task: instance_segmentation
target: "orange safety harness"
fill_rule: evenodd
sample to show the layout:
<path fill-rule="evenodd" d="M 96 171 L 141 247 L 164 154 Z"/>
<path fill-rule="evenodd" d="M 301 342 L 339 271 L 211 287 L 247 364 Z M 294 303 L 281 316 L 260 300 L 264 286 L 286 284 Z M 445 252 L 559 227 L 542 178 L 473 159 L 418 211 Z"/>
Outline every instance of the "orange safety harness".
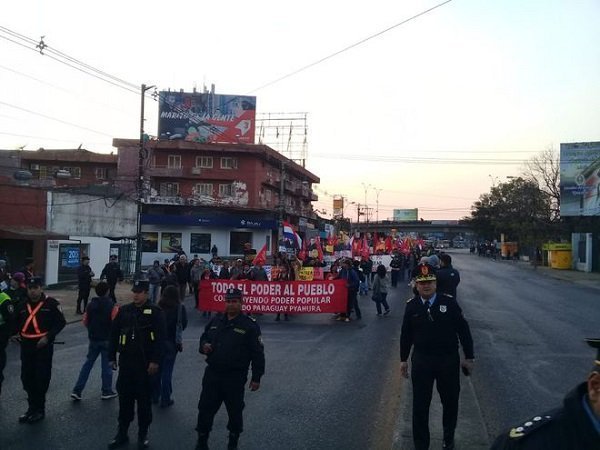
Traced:
<path fill-rule="evenodd" d="M 45 301 L 41 301 L 33 310 L 28 302 L 26 305 L 29 313 L 29 315 L 22 328 L 20 333 L 22 337 L 31 339 L 40 338 L 46 336 L 49 332 L 40 332 L 36 316 L 39 311 L 43 305 Z M 33 329 L 34 333 L 27 332 L 27 329 L 30 328 L 30 324 L 33 325 Z"/>

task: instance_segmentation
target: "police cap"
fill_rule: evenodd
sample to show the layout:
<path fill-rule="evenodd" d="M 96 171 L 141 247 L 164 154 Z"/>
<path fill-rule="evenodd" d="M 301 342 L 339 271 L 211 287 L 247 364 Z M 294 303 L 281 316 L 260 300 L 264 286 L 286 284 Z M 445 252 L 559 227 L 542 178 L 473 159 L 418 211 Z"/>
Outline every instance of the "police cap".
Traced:
<path fill-rule="evenodd" d="M 149 281 L 147 280 L 136 280 L 133 285 L 132 288 L 132 292 L 138 293 L 141 292 L 147 292 L 149 289 Z"/>
<path fill-rule="evenodd" d="M 587 345 L 589 345 L 597 350 L 597 352 L 592 371 L 600 372 L 600 338 L 588 338 L 584 340 L 589 344 Z"/>
<path fill-rule="evenodd" d="M 415 277 L 415 282 L 432 281 L 436 281 L 436 276 L 434 267 L 429 264 L 419 264 L 417 267 L 417 273 Z"/>
<path fill-rule="evenodd" d="M 27 281 L 27 287 L 39 287 L 43 286 L 43 281 L 41 277 L 36 276 L 34 277 L 30 277 Z"/>
<path fill-rule="evenodd" d="M 240 289 L 234 288 L 228 288 L 226 292 L 225 299 L 228 300 L 233 300 L 237 299 L 242 300 L 242 292 Z"/>

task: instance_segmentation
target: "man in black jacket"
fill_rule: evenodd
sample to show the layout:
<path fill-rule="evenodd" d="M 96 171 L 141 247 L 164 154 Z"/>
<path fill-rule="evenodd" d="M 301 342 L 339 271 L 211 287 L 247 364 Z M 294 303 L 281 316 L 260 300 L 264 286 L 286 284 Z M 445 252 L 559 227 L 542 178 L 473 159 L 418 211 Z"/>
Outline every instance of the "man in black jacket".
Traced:
<path fill-rule="evenodd" d="M 228 450 L 237 449 L 239 437 L 243 430 L 244 391 L 250 364 L 252 362 L 252 375 L 249 387 L 251 391 L 259 390 L 261 378 L 265 370 L 265 360 L 260 328 L 254 319 L 242 313 L 242 291 L 234 288 L 228 290 L 225 297 L 226 306 L 225 314 L 214 317 L 207 325 L 200 339 L 199 353 L 206 355 L 207 364 L 202 383 L 202 391 L 198 406 L 199 411 L 197 425 L 198 437 L 197 450 L 207 450 L 209 434 L 212 428 L 214 417 L 223 402 L 225 402 L 229 418 L 228 426 L 229 434 Z"/>
<path fill-rule="evenodd" d="M 138 426 L 138 448 L 143 449 L 149 447 L 147 433 L 152 420 L 151 399 L 151 377 L 157 374 L 164 350 L 165 328 L 165 318 L 162 310 L 148 301 L 149 282 L 145 280 L 136 280 L 132 288 L 133 302 L 121 307 L 112 324 L 109 345 L 109 360 L 114 371 L 117 367 L 116 353 L 119 353 L 117 388 L 119 399 L 118 431 L 115 437 L 109 444 L 109 449 L 114 449 L 128 444 L 128 428 L 134 417 L 134 407 L 137 402 Z"/>
<path fill-rule="evenodd" d="M 456 302 L 448 295 L 436 293 L 436 275 L 433 267 L 428 264 L 420 264 L 415 271 L 415 280 L 417 295 L 407 303 L 402 325 L 400 343 L 401 375 L 408 379 L 408 359 L 412 351 L 412 370 L 413 400 L 412 427 L 415 450 L 428 449 L 430 443 L 429 424 L 429 411 L 434 381 L 437 387 L 443 407 L 443 449 L 454 449 L 454 434 L 457 421 L 460 384 L 459 376 L 461 366 L 465 374 L 471 374 L 474 360 L 473 343 L 469 326 Z M 459 339 L 466 359 L 460 361 L 459 349 Z"/>
<path fill-rule="evenodd" d="M 440 255 L 440 261 L 441 267 L 436 272 L 437 292 L 443 294 L 450 294 L 456 301 L 457 297 L 457 287 L 460 282 L 460 275 L 458 271 L 452 267 L 452 259 L 450 255 L 444 253 Z"/>
<path fill-rule="evenodd" d="M 92 299 L 85 313 L 84 320 L 84 324 L 88 329 L 89 345 L 86 360 L 82 367 L 77 381 L 71 394 L 71 398 L 78 401 L 81 400 L 82 392 L 86 384 L 91 370 L 98 356 L 101 355 L 101 368 L 102 390 L 101 399 L 106 400 L 118 396 L 112 389 L 112 368 L 109 363 L 108 351 L 108 347 L 113 311 L 113 306 L 116 310 L 111 298 L 107 296 L 109 289 L 107 282 L 102 281 L 94 288 L 97 296 Z"/>
<path fill-rule="evenodd" d="M 124 278 L 116 255 L 111 255 L 108 262 L 102 270 L 100 278 L 106 280 L 109 286 L 109 295 L 112 299 L 115 304 L 117 302 L 115 293 L 115 289 L 117 282 L 121 282 Z"/>
<path fill-rule="evenodd" d="M 561 407 L 551 411 L 535 416 L 521 424 L 502 434 L 497 438 L 492 448 L 494 450 L 536 450 L 541 449 L 548 450 L 571 449 L 600 449 L 600 339 L 586 339 L 587 343 L 597 350 L 597 356 L 586 382 L 580 384 L 567 394 Z"/>
<path fill-rule="evenodd" d="M 77 301 L 76 312 L 78 314 L 83 314 L 83 312 L 87 307 L 88 302 L 91 288 L 92 279 L 95 275 L 90 266 L 90 258 L 87 256 L 83 256 L 81 264 L 78 269 L 78 288 L 79 288 Z M 80 307 L 83 301 L 83 309 Z"/>

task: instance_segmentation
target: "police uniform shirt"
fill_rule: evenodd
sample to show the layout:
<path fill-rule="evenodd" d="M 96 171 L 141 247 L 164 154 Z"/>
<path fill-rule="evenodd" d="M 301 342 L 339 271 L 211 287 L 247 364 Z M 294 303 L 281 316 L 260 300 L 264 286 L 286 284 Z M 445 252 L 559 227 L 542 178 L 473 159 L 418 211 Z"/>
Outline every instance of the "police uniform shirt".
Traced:
<path fill-rule="evenodd" d="M 402 325 L 400 346 L 401 361 L 407 361 L 413 346 L 415 351 L 428 355 L 440 355 L 451 354 L 457 351 L 459 338 L 466 359 L 474 359 L 473 342 L 469 326 L 462 313 L 461 309 L 453 297 L 446 294 L 438 294 L 433 298 L 434 302 L 428 309 L 419 295 L 407 302 Z"/>
<path fill-rule="evenodd" d="M 35 327 L 36 323 L 40 334 L 45 334 L 50 344 L 53 342 L 56 336 L 66 325 L 66 320 L 60 308 L 60 304 L 57 300 L 42 293 L 39 301 L 34 303 L 28 299 L 18 304 L 15 308 L 15 322 L 14 333 L 19 333 L 24 340 L 21 342 L 26 342 L 30 339 L 37 341 L 40 336 L 32 337 L 38 333 Z M 33 312 L 41 303 L 41 305 L 35 316 L 35 322 L 32 318 L 25 331 L 22 330 L 30 315 L 28 305 Z M 29 339 L 27 335 L 33 336 Z"/>
<path fill-rule="evenodd" d="M 223 314 L 215 317 L 207 324 L 200 340 L 200 352 L 203 353 L 203 346 L 207 343 L 211 344 L 212 350 L 207 356 L 207 362 L 210 367 L 217 370 L 242 370 L 247 371 L 252 361 L 252 381 L 259 382 L 265 370 L 265 360 L 260 328 L 256 322 L 245 314 L 241 314 L 230 320 Z"/>
<path fill-rule="evenodd" d="M 147 302 L 138 308 L 133 302 L 122 307 L 112 323 L 109 347 L 109 361 L 116 361 L 116 353 L 119 352 L 119 366 L 124 367 L 134 367 L 146 369 L 149 362 L 159 364 L 163 354 L 163 345 L 165 337 L 165 320 L 163 311 L 157 306 Z"/>
<path fill-rule="evenodd" d="M 562 407 L 533 417 L 514 427 L 499 436 L 492 446 L 492 450 L 533 450 L 542 449 L 546 450 L 571 449 L 600 449 L 600 434 L 596 428 L 593 420 L 598 418 L 591 417 L 585 407 L 589 407 L 587 396 L 587 383 L 582 383 L 566 395 Z"/>

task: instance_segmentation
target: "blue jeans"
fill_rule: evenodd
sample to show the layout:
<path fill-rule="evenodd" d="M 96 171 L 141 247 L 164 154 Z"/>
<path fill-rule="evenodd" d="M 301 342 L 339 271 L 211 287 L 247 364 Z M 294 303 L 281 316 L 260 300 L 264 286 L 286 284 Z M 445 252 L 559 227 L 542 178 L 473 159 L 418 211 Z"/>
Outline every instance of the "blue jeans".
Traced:
<path fill-rule="evenodd" d="M 149 296 L 148 296 L 150 303 L 156 305 L 158 301 L 158 295 L 160 291 L 160 284 L 154 284 L 150 283 L 149 288 Z"/>
<path fill-rule="evenodd" d="M 165 352 L 162 360 L 159 366 L 160 370 L 159 374 L 154 376 L 152 382 L 152 400 L 156 403 L 160 400 L 161 405 L 167 405 L 171 399 L 172 391 L 172 378 L 177 352 L 174 342 L 167 342 L 165 345 Z"/>
<path fill-rule="evenodd" d="M 90 373 L 99 354 L 101 357 L 102 393 L 107 394 L 112 392 L 112 370 L 109 365 L 108 356 L 108 341 L 102 341 L 90 340 L 88 351 L 87 358 L 82 367 L 76 384 L 72 391 L 78 394 L 81 394 L 87 382 Z"/>

